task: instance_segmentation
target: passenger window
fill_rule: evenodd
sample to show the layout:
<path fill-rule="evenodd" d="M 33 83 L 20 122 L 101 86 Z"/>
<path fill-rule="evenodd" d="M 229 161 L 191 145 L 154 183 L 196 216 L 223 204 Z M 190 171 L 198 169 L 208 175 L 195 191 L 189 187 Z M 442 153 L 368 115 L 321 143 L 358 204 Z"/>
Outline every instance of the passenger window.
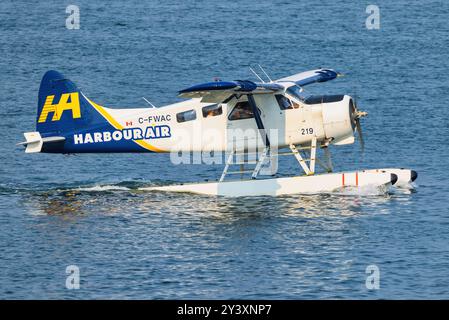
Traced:
<path fill-rule="evenodd" d="M 177 121 L 178 122 L 180 123 L 183 122 L 194 120 L 196 119 L 196 111 L 194 110 L 190 110 L 186 111 L 179 113 L 176 115 Z"/>
<path fill-rule="evenodd" d="M 293 109 L 291 101 L 286 97 L 282 95 L 275 95 L 277 101 L 281 110 L 292 109 Z"/>
<path fill-rule="evenodd" d="M 245 119 L 254 118 L 254 115 L 251 107 L 248 101 L 244 101 L 242 102 L 238 102 L 230 114 L 228 118 L 230 120 L 238 120 Z"/>
<path fill-rule="evenodd" d="M 221 115 L 222 113 L 222 106 L 217 104 L 215 104 L 213 105 L 207 106 L 202 108 L 203 117 L 206 118 Z"/>

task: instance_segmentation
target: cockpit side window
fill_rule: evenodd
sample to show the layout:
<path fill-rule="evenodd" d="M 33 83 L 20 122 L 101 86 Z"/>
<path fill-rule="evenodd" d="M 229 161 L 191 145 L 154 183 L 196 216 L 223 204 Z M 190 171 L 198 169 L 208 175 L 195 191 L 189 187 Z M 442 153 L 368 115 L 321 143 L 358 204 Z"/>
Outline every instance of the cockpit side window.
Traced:
<path fill-rule="evenodd" d="M 298 109 L 300 106 L 298 103 L 293 100 L 291 100 L 291 102 L 293 106 L 294 109 Z"/>
<path fill-rule="evenodd" d="M 296 99 L 302 102 L 303 102 L 311 96 L 312 96 L 312 94 L 304 91 L 299 86 L 295 85 L 294 85 L 287 88 L 286 93 L 290 95 Z"/>
<path fill-rule="evenodd" d="M 291 103 L 290 99 L 289 99 L 283 95 L 275 95 L 277 101 L 281 110 L 293 109 L 292 103 Z"/>
<path fill-rule="evenodd" d="M 228 118 L 230 120 L 238 120 L 245 119 L 254 118 L 254 115 L 251 107 L 248 101 L 243 101 L 237 103 L 231 112 Z"/>

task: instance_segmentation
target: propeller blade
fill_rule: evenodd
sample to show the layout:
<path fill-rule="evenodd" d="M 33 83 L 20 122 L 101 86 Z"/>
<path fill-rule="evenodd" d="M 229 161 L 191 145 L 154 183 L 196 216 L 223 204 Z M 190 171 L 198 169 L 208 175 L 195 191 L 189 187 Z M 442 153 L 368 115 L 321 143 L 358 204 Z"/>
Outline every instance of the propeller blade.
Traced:
<path fill-rule="evenodd" d="M 365 145 L 362 131 L 360 122 L 360 118 L 358 116 L 356 119 L 356 128 L 358 135 L 361 148 L 361 152 L 364 153 L 365 147 Z"/>

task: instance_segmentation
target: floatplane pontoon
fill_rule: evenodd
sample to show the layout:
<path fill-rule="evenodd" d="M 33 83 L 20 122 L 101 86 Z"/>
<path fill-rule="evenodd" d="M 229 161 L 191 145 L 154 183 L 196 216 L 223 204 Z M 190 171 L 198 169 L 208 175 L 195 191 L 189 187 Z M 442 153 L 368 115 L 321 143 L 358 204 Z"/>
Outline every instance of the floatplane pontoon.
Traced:
<path fill-rule="evenodd" d="M 416 179 L 417 174 L 414 170 L 387 168 L 334 173 L 329 150 L 330 145 L 342 145 L 355 143 L 354 133 L 358 132 L 360 143 L 364 148 L 360 120 L 367 113 L 359 110 L 354 99 L 347 95 L 309 95 L 302 89 L 309 84 L 323 82 L 337 78 L 340 74 L 330 69 L 320 69 L 304 72 L 274 81 L 262 69 L 266 81 L 251 69 L 261 82 L 255 82 L 247 80 L 225 81 L 218 80 L 193 86 L 179 92 L 179 96 L 189 100 L 158 108 L 153 106 L 145 108 L 110 109 L 97 104 L 86 97 L 75 84 L 56 71 L 48 71 L 43 77 L 39 91 L 36 131 L 24 133 L 26 141 L 19 144 L 26 146 L 25 153 L 43 152 L 51 153 L 162 152 L 169 153 L 173 163 L 182 162 L 183 154 L 200 153 L 215 164 L 222 153 L 226 153 L 223 173 L 217 181 L 210 182 L 148 187 L 142 190 L 157 191 L 186 192 L 210 195 L 239 196 L 280 195 L 288 194 L 330 192 L 343 187 L 360 187 L 369 186 L 382 187 L 407 185 Z M 303 174 L 299 176 L 285 177 L 276 177 L 277 158 L 289 154 L 296 159 Z M 241 179 L 229 180 L 231 174 L 238 174 Z M 316 173 L 315 167 L 320 166 L 325 173 Z M 231 171 L 234 165 L 239 165 L 241 170 Z"/>

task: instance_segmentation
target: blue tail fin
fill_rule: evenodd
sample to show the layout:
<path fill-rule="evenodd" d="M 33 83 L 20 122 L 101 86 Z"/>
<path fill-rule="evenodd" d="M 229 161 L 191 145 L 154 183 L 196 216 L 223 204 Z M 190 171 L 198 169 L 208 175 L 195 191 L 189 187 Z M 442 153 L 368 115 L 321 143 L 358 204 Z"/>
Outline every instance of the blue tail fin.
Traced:
<path fill-rule="evenodd" d="M 125 128 L 120 124 L 109 114 L 107 109 L 92 102 L 80 91 L 74 83 L 56 71 L 47 71 L 43 77 L 39 90 L 36 131 L 25 135 L 27 141 L 21 144 L 27 145 L 27 152 L 77 153 L 84 152 L 151 152 L 157 149 L 142 140 L 143 134 L 130 136 L 126 135 L 129 139 L 122 134 L 122 130 L 129 131 L 133 128 Z M 122 114 L 127 114 L 124 109 Z"/>
<path fill-rule="evenodd" d="M 38 99 L 38 107 L 36 127 L 36 131 L 40 132 L 43 137 L 47 136 L 64 135 L 64 133 L 69 133 L 81 128 L 91 125 L 89 115 L 94 111 L 91 105 L 73 82 L 65 78 L 61 73 L 52 70 L 45 73 L 41 82 Z"/>

